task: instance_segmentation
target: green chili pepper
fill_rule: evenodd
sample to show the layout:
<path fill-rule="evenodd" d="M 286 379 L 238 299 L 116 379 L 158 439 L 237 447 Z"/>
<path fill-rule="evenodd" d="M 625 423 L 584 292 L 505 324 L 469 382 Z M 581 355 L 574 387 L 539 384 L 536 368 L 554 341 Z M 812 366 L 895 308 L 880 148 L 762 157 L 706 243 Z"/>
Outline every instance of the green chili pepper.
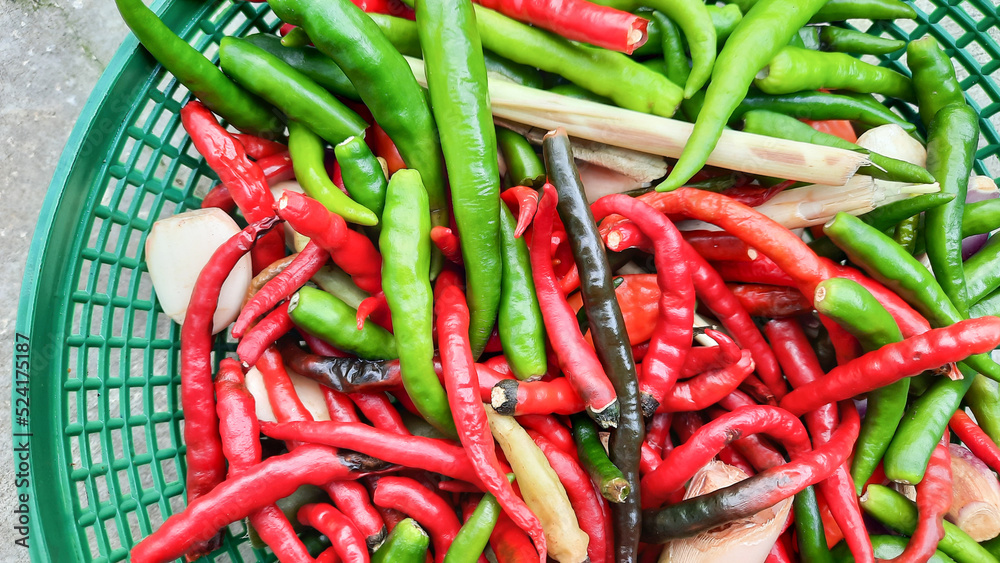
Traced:
<path fill-rule="evenodd" d="M 890 560 L 902 554 L 908 542 L 907 538 L 899 536 L 881 535 L 872 535 L 868 537 L 871 541 L 875 557 L 880 560 Z M 855 563 L 855 559 L 845 541 L 840 541 L 831 552 L 836 563 Z M 940 551 L 936 551 L 926 563 L 954 563 L 954 560 Z"/>
<path fill-rule="evenodd" d="M 918 513 L 914 503 L 901 494 L 885 486 L 873 484 L 869 486 L 866 493 L 860 500 L 862 508 L 869 514 L 893 530 L 903 534 L 912 534 L 916 528 Z M 959 528 L 946 520 L 943 522 L 945 533 L 938 546 L 938 550 L 949 556 L 959 563 L 994 563 L 998 560 Z"/>
<path fill-rule="evenodd" d="M 978 374 L 959 363 L 964 379 L 955 381 L 943 376 L 938 377 L 933 385 L 911 404 L 904 416 L 884 456 L 883 467 L 887 477 L 891 480 L 904 483 L 915 484 L 922 479 L 932 453 L 945 431 L 949 420 L 959 407 L 963 399 Z"/>
<path fill-rule="evenodd" d="M 743 16 L 742 12 L 736 4 L 728 4 L 723 6 L 711 5 L 705 5 L 715 29 L 717 44 L 721 46 L 740 22 Z M 633 56 L 643 57 L 653 55 L 659 55 L 663 53 L 663 48 L 661 42 L 661 29 L 659 25 L 651 15 L 652 9 L 643 7 L 633 11 L 638 15 L 649 18 L 650 22 L 647 27 L 647 41 L 640 47 L 633 51 Z M 625 9 L 631 10 L 634 3 L 613 2 L 606 0 L 600 0 L 597 4 L 621 8 L 614 4 L 623 4 Z"/>
<path fill-rule="evenodd" d="M 866 152 L 874 165 L 860 168 L 858 173 L 892 181 L 927 184 L 932 183 L 936 180 L 922 167 L 903 161 L 891 158 L 863 149 L 859 146 L 834 135 L 819 131 L 797 119 L 775 112 L 764 110 L 752 110 L 743 114 L 743 131 L 785 139 L 851 150 Z"/>
<path fill-rule="evenodd" d="M 954 194 L 955 198 L 947 204 L 925 212 L 925 240 L 927 256 L 935 276 L 945 293 L 960 312 L 967 313 L 969 300 L 962 260 L 961 238 L 961 225 L 971 169 L 974 162 L 979 136 L 978 114 L 964 102 L 951 104 L 940 109 L 930 123 L 927 148 L 927 169 L 940 184 L 942 193 Z"/>
<path fill-rule="evenodd" d="M 405 60 L 395 49 L 371 18 L 348 0 L 270 0 L 269 5 L 276 15 L 287 23 L 302 26 L 320 51 L 334 60 L 352 82 L 376 121 L 394 142 L 403 160 L 410 167 L 419 171 L 425 188 L 428 192 L 433 225 L 442 225 L 447 223 L 447 203 L 444 187 L 444 173 L 436 127 L 426 98 Z"/>
<path fill-rule="evenodd" d="M 313 47 L 309 46 L 295 47 L 284 46 L 279 37 L 263 34 L 255 34 L 243 38 L 243 40 L 267 52 L 283 61 L 328 90 L 333 94 L 360 102 L 360 98 L 355 87 L 336 63 Z"/>
<path fill-rule="evenodd" d="M 809 90 L 830 89 L 879 94 L 905 100 L 914 100 L 913 87 L 908 77 L 887 68 L 872 65 L 847 54 L 817 51 L 791 46 L 787 46 L 778 52 L 757 76 L 753 83 L 763 92 L 777 95 Z"/>
<path fill-rule="evenodd" d="M 860 284 L 844 278 L 831 278 L 818 285 L 815 294 L 815 306 L 818 312 L 832 319 L 858 339 L 865 351 L 875 350 L 887 344 L 903 341 L 903 337 L 894 319 L 876 299 Z M 905 411 L 910 380 L 905 378 L 897 382 L 874 391 L 868 394 L 868 406 L 856 445 L 851 471 L 857 494 L 861 494 L 867 481 L 871 476 L 884 455 Z"/>
<path fill-rule="evenodd" d="M 482 498 L 472 514 L 463 524 L 444 557 L 444 563 L 475 563 L 488 544 L 490 536 L 502 510 L 499 504 L 493 495 L 486 493 Z"/>
<path fill-rule="evenodd" d="M 575 44 L 549 32 L 523 24 L 491 10 L 476 5 L 475 9 L 479 32 L 484 47 L 497 54 L 518 63 L 534 66 L 542 70 L 559 74 L 574 83 L 595 93 L 609 98 L 622 108 L 669 117 L 674 114 L 683 96 L 683 90 L 663 76 L 630 59 L 624 54 L 581 44 Z"/>
<path fill-rule="evenodd" d="M 168 27 L 140 0 L 114 0 L 123 19 L 145 48 L 170 72 L 210 109 L 238 129 L 269 139 L 279 138 L 283 133 L 284 127 L 278 113 L 261 100 L 235 84 L 201 53 L 178 36 Z"/>
<path fill-rule="evenodd" d="M 342 350 L 352 353 L 362 359 L 397 359 L 397 347 L 392 334 L 374 323 L 366 323 L 361 331 L 356 328 L 356 310 L 339 299 L 321 290 L 306 286 L 302 288 L 289 299 L 289 315 L 296 326 Z"/>
<path fill-rule="evenodd" d="M 541 89 L 545 86 L 540 70 L 532 66 L 516 63 L 484 49 L 484 60 L 488 74 L 489 73 L 500 75 L 515 83 L 532 88 Z"/>
<path fill-rule="evenodd" d="M 965 261 L 964 266 L 969 302 L 975 303 L 981 300 L 1000 286 L 1000 271 L 995 260 L 1000 256 L 1000 237 L 995 236 L 990 238 L 987 244 Z"/>
<path fill-rule="evenodd" d="M 906 19 L 913 19 L 917 16 L 913 8 L 900 0 L 830 0 L 810 19 L 810 23 L 838 22 L 853 19 L 883 20 Z M 745 13 L 756 4 L 761 3 L 761 0 L 726 0 L 727 2 L 736 3 Z"/>
<path fill-rule="evenodd" d="M 382 275 L 383 289 L 393 320 L 395 343 L 399 353 L 400 367 L 404 388 L 422 416 L 436 428 L 453 437 L 456 432 L 445 391 L 434 371 L 433 313 L 433 295 L 429 280 L 431 247 L 429 202 L 417 171 L 404 169 L 393 174 L 387 188 L 379 246 L 383 258 Z M 365 328 L 374 325 L 366 322 Z"/>
<path fill-rule="evenodd" d="M 815 491 L 813 486 L 809 486 L 794 496 L 792 505 L 794 513 L 794 523 L 800 555 L 804 561 L 812 563 L 833 563 L 833 559 L 827 545 L 823 523 Z"/>
<path fill-rule="evenodd" d="M 660 33 L 665 76 L 676 84 L 683 85 L 687 83 L 691 71 L 681 38 L 680 31 L 671 18 L 658 10 L 651 13 L 651 21 L 657 22 Z"/>
<path fill-rule="evenodd" d="M 283 46 L 290 47 L 304 47 L 312 43 L 304 29 L 300 27 L 292 27 L 285 36 L 280 38 L 280 42 Z"/>
<path fill-rule="evenodd" d="M 942 50 L 937 41 L 930 34 L 909 43 L 907 47 L 907 63 L 913 75 L 913 82 L 917 95 L 917 100 L 920 116 L 925 125 L 929 126 L 938 112 L 947 105 L 965 102 L 964 92 L 957 79 L 954 66 L 949 56 Z"/>
<path fill-rule="evenodd" d="M 760 0 L 751 12 L 746 14 L 719 54 L 706 94 L 705 100 L 691 134 L 678 161 L 665 181 L 657 186 L 657 191 L 669 191 L 680 187 L 702 168 L 718 142 L 724 128 L 744 97 L 757 72 L 768 64 L 797 31 L 825 4 L 827 0 Z"/>
<path fill-rule="evenodd" d="M 219 52 L 221 68 L 242 86 L 266 100 L 282 111 L 290 120 L 302 122 L 321 137 L 334 144 L 352 135 L 362 135 L 368 124 L 359 116 L 334 97 L 331 93 L 280 59 L 244 40 L 233 37 L 224 37 L 220 43 Z"/>
<path fill-rule="evenodd" d="M 411 518 L 407 518 L 400 521 L 389 535 L 383 544 L 371 555 L 371 563 L 423 563 L 426 558 L 430 542 L 429 536 L 423 528 Z"/>
<path fill-rule="evenodd" d="M 722 6 L 714 5 L 708 5 L 706 6 L 712 21 L 713 27 L 715 28 L 717 40 L 720 45 L 726 41 L 739 24 L 743 17 L 743 12 L 735 5 L 726 5 Z"/>
<path fill-rule="evenodd" d="M 500 238 L 503 263 L 502 286 L 498 315 L 498 333 L 506 356 L 514 374 L 521 380 L 542 376 L 547 370 L 547 358 L 545 346 L 545 329 L 531 274 L 530 259 L 528 249 L 524 239 L 514 237 L 516 222 L 505 205 L 501 205 L 501 221 Z"/>
<path fill-rule="evenodd" d="M 612 503 L 621 503 L 629 495 L 630 487 L 623 474 L 610 460 L 599 435 L 598 428 L 588 415 L 578 413 L 571 416 L 572 430 L 577 449 L 578 456 L 582 466 L 597 486 L 602 496 Z"/>
<path fill-rule="evenodd" d="M 952 303 L 927 269 L 887 236 L 856 218 L 845 213 L 838 213 L 834 220 L 824 226 L 824 231 L 833 242 L 846 252 L 851 261 L 860 266 L 870 275 L 894 291 L 927 318 L 933 327 L 948 326 L 965 318 Z M 994 380 L 1000 380 L 1000 367 L 984 354 L 972 355 L 965 360 L 969 366 Z"/>
<path fill-rule="evenodd" d="M 747 111 L 754 109 L 763 109 L 785 114 L 798 119 L 820 120 L 843 119 L 854 121 L 872 127 L 888 124 L 896 124 L 911 134 L 916 130 L 916 126 L 897 115 L 868 94 L 836 94 L 820 92 L 804 92 L 775 96 L 766 95 L 752 88 L 733 113 L 732 119 L 738 119 Z"/>
<path fill-rule="evenodd" d="M 445 126 L 439 129 L 451 192 L 454 217 L 462 243 L 462 255 L 466 270 L 468 301 L 470 312 L 470 340 L 474 358 L 481 353 L 496 322 L 501 291 L 502 267 L 500 248 L 500 193 L 496 135 L 491 112 L 482 47 L 476 27 L 476 14 L 468 0 L 426 0 L 416 4 L 417 26 L 425 61 L 429 93 L 435 120 Z"/>
<path fill-rule="evenodd" d="M 368 14 L 382 31 L 385 36 L 401 54 L 418 58 L 422 56 L 421 46 L 416 22 L 408 19 L 377 13 Z"/>
<path fill-rule="evenodd" d="M 580 99 L 608 105 L 615 105 L 612 101 L 607 98 L 600 96 L 573 83 L 564 83 L 552 87 L 548 91 L 576 99 Z M 644 62 L 643 65 L 657 72 L 660 71 L 650 65 L 650 62 L 664 63 L 659 59 L 654 59 L 656 60 Z"/>
<path fill-rule="evenodd" d="M 962 222 L 962 238 L 974 235 L 987 233 L 1000 228 L 1000 199 L 992 199 L 966 205 L 963 213 Z"/>
<path fill-rule="evenodd" d="M 911 255 L 915 254 L 916 241 L 919 229 L 921 225 L 921 216 L 913 216 L 897 224 L 893 236 L 893 240 Z"/>
<path fill-rule="evenodd" d="M 361 137 L 353 136 L 336 145 L 334 150 L 337 162 L 340 166 L 343 183 L 351 197 L 359 203 L 372 211 L 380 220 L 384 205 L 387 182 L 382 166 Z"/>
<path fill-rule="evenodd" d="M 351 307 L 357 309 L 361 302 L 371 295 L 357 287 L 351 276 L 338 267 L 329 263 L 324 266 L 312 277 L 312 281 L 325 291 L 347 304 Z"/>
<path fill-rule="evenodd" d="M 613 504 L 611 509 L 615 541 L 614 558 L 620 561 L 634 561 L 637 557 L 639 537 L 641 532 L 638 479 L 639 454 L 645 430 L 639 408 L 637 375 L 620 308 L 616 299 L 608 259 L 574 162 L 570 142 L 564 131 L 547 134 L 543 142 L 543 155 L 549 177 L 560 195 L 557 210 L 569 236 L 569 241 L 580 275 L 580 287 L 598 357 L 615 389 L 619 403 L 620 413 L 617 428 L 611 432 L 610 445 L 611 459 L 621 470 L 631 489 L 624 502 Z"/>
<path fill-rule="evenodd" d="M 1000 441 L 1000 387 L 996 382 L 978 374 L 965 397 L 965 404 L 972 410 L 977 422 L 984 432 L 995 442 Z"/>
<path fill-rule="evenodd" d="M 340 215 L 347 221 L 366 226 L 376 225 L 379 219 L 373 212 L 344 194 L 330 179 L 324 166 L 324 148 L 322 139 L 305 125 L 295 121 L 289 121 L 289 149 L 296 178 L 306 193 L 321 203 L 329 210 Z"/>
<path fill-rule="evenodd" d="M 692 63 L 683 86 L 685 98 L 689 98 L 706 84 L 712 74 L 717 52 L 717 34 L 710 15 L 703 0 L 644 0 L 643 4 L 647 5 L 666 16 L 682 30 L 690 51 Z M 680 52 L 683 58 L 683 47 Z"/>
<path fill-rule="evenodd" d="M 532 187 L 540 187 L 545 181 L 545 171 L 544 166 L 531 143 L 523 136 L 518 133 L 499 126 L 496 130 L 497 142 L 507 168 L 507 177 L 509 185 L 514 186 L 522 185 Z"/>
<path fill-rule="evenodd" d="M 1000 288 L 984 297 L 970 307 L 970 317 L 975 318 L 986 316 L 1000 316 Z"/>
<path fill-rule="evenodd" d="M 811 28 L 818 31 L 818 41 L 822 50 L 849 53 L 861 54 L 882 55 L 894 52 L 906 47 L 906 41 L 886 38 L 855 30 L 833 26 L 822 26 Z"/>
<path fill-rule="evenodd" d="M 980 543 L 980 545 L 995 557 L 1000 558 L 1000 535 L 994 538 Z"/>

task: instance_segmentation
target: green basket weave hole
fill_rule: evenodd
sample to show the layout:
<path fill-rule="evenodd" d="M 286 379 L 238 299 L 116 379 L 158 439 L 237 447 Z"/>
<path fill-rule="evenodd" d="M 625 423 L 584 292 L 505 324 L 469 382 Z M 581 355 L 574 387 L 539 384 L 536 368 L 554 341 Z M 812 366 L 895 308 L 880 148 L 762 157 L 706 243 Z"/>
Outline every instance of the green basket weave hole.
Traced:
<path fill-rule="evenodd" d="M 102 77 L 71 136 L 46 199 L 27 264 L 16 331 L 31 338 L 31 420 L 14 420 L 16 432 L 31 432 L 31 483 L 18 491 L 31 497 L 31 554 L 38 561 L 123 561 L 129 548 L 184 506 L 183 422 L 178 391 L 179 329 L 158 308 L 143 260 L 144 238 L 154 220 L 197 206 L 215 181 L 181 127 L 178 112 L 189 94 L 144 51 L 130 35 Z M 883 23 L 851 22 L 872 33 L 904 39 L 931 33 L 949 50 L 971 102 L 982 115 L 982 140 L 976 165 L 977 173 L 1000 177 L 1000 140 L 998 134 L 1000 52 L 997 8 L 987 0 L 919 2 L 917 22 Z M 214 60 L 221 37 L 276 29 L 278 22 L 266 5 L 227 1 L 164 0 L 153 7 L 169 26 Z M 254 550 L 247 543 L 242 523 L 230 525 L 222 548 L 206 561 L 274 561 L 271 551 Z M 907 73 L 901 51 L 884 58 L 880 63 Z M 919 123 L 911 106 L 893 101 L 888 103 L 908 119 Z M 220 343 L 216 354 L 232 349 L 231 343 Z"/>

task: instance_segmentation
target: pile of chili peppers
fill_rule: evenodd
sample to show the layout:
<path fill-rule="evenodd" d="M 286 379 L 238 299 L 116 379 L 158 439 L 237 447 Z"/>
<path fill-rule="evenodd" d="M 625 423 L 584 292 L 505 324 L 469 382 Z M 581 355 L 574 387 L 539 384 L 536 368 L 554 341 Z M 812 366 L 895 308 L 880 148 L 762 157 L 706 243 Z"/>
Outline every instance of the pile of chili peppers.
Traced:
<path fill-rule="evenodd" d="M 962 240 L 1000 228 L 1000 200 L 964 205 L 979 130 L 947 57 L 931 38 L 905 44 L 814 22 L 912 17 L 912 9 L 897 0 L 738 0 L 720 9 L 697 0 L 427 1 L 268 0 L 286 35 L 223 39 L 219 69 L 172 33 L 138 0 L 116 0 L 122 15 L 146 47 L 196 96 L 181 109 L 182 124 L 220 182 L 201 203 L 243 216 L 248 226 L 216 250 L 196 282 L 181 333 L 181 380 L 188 505 L 131 549 L 136 563 L 198 557 L 217 548 L 224 527 L 239 520 L 283 562 L 484 561 L 486 552 L 501 563 L 666 561 L 665 543 L 718 530 L 794 496 L 794 507 L 766 561 L 997 561 L 1000 540 L 979 543 L 944 518 L 953 502 L 949 442 L 960 442 L 993 471 L 1000 471 L 1000 367 L 988 356 L 1000 343 L 998 245 L 991 242 L 963 263 Z M 870 91 L 916 102 L 927 133 L 927 175 L 943 192 L 896 202 L 857 218 L 843 213 L 809 233 L 791 232 L 754 208 L 795 184 L 742 176 L 722 191 L 679 186 L 695 175 L 705 188 L 733 175 L 697 163 L 732 116 L 750 112 L 746 125 L 759 133 L 853 149 L 854 126 L 908 125 L 871 98 Z M 686 154 L 660 189 L 588 199 L 565 131 L 549 131 L 539 152 L 521 134 L 493 127 L 486 72 L 535 87 L 563 75 L 562 92 L 669 116 L 678 108 L 697 125 Z M 237 354 L 212 364 L 212 324 L 221 285 L 243 255 L 251 255 L 255 276 L 231 333 Z M 687 499 L 684 487 L 714 458 L 741 469 L 748 479 Z M 836 52 L 887 54 L 906 46 L 912 79 Z M 427 68 L 426 94 L 401 55 L 422 55 Z M 293 177 L 304 190 L 273 195 L 269 186 Z M 871 155 L 882 172 L 908 170 L 902 162 Z M 317 382 L 324 405 L 305 398 L 306 380 Z M 915 502 L 896 492 L 891 484 L 915 485 Z M 301 243 L 288 255 L 284 228 L 294 231 Z M 230 133 L 215 115 L 243 131 Z M 790 117 L 820 120 L 807 127 Z"/>

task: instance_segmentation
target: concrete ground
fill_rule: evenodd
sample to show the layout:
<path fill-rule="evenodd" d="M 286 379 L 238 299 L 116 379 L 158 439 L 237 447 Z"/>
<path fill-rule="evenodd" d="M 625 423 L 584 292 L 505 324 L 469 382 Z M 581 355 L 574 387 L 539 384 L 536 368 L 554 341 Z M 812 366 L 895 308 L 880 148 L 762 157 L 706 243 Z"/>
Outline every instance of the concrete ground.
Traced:
<path fill-rule="evenodd" d="M 0 44 L 0 165 L 7 180 L 0 183 L 0 258 L 0 361 L 0 562 L 28 561 L 26 550 L 13 545 L 14 474 L 11 453 L 11 424 L 10 409 L 12 358 L 17 304 L 25 261 L 40 208 L 52 175 L 67 138 L 94 85 L 128 31 L 118 15 L 113 0 L 0 0 L 0 29 L 4 30 Z"/>

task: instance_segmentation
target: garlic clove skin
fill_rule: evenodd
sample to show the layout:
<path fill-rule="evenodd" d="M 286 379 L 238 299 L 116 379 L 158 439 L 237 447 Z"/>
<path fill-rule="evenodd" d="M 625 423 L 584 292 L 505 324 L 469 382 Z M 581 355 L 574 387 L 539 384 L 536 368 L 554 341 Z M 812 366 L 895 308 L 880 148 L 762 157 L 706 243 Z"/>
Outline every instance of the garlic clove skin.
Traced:
<path fill-rule="evenodd" d="M 949 448 L 952 460 L 953 492 L 952 507 L 945 517 L 964 531 L 978 543 L 1000 535 L 1000 482 L 988 466 L 963 446 L 950 443 Z"/>

